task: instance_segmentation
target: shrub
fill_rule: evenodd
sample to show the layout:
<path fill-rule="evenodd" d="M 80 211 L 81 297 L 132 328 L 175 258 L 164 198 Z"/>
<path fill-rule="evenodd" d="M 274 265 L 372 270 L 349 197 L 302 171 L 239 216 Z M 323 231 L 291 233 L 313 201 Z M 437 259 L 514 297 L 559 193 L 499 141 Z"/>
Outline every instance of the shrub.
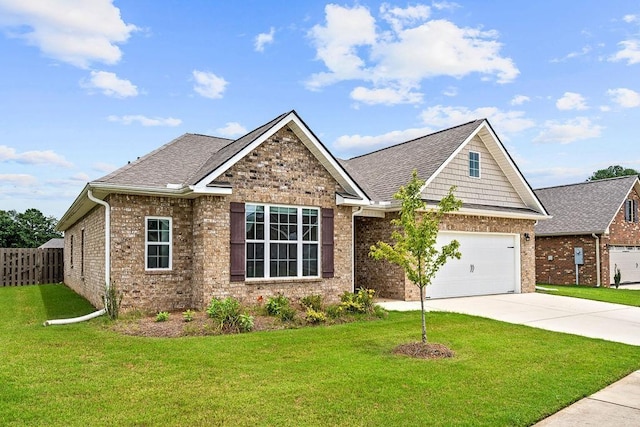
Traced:
<path fill-rule="evenodd" d="M 302 298 L 300 302 L 304 307 L 308 309 L 312 309 L 317 312 L 322 311 L 323 307 L 323 295 L 310 295 Z"/>
<path fill-rule="evenodd" d="M 195 311 L 188 309 L 182 313 L 183 317 L 183 320 L 186 322 L 190 322 L 194 320 L 195 312 Z"/>
<path fill-rule="evenodd" d="M 290 306 L 285 306 L 280 309 L 278 316 L 277 314 L 277 317 L 282 321 L 290 321 L 294 320 L 296 313 L 296 309 Z"/>
<path fill-rule="evenodd" d="M 621 272 L 619 268 L 618 269 L 617 264 L 615 264 L 614 267 L 614 281 L 615 287 L 617 290 L 619 286 L 621 281 Z"/>
<path fill-rule="evenodd" d="M 123 296 L 121 292 L 118 292 L 115 282 L 111 282 L 111 286 L 109 286 L 106 290 L 104 301 L 108 317 L 112 320 L 117 320 L 119 313 L 122 297 Z"/>
<path fill-rule="evenodd" d="M 328 317 L 332 319 L 336 319 L 340 317 L 343 313 L 343 309 L 341 305 L 337 305 L 333 304 L 335 305 L 329 305 L 326 309 L 326 313 Z"/>
<path fill-rule="evenodd" d="M 371 289 L 360 288 L 356 294 L 345 291 L 341 297 L 341 302 L 340 306 L 347 312 L 354 313 L 364 313 L 373 314 L 375 305 L 374 300 L 375 290 Z"/>
<path fill-rule="evenodd" d="M 265 306 L 267 314 L 274 316 L 279 316 L 281 311 L 285 307 L 290 307 L 290 302 L 288 298 L 282 294 L 278 294 L 277 296 L 271 297 L 268 298 Z"/>
<path fill-rule="evenodd" d="M 209 317 L 216 321 L 221 329 L 242 332 L 250 331 L 253 327 L 254 323 L 253 317 L 241 312 L 241 306 L 239 301 L 232 297 L 228 297 L 222 300 L 214 297 L 207 308 L 206 311 Z"/>
<path fill-rule="evenodd" d="M 170 315 L 169 314 L 168 312 L 164 311 L 157 313 L 155 321 L 158 322 L 163 322 L 168 320 Z"/>
<path fill-rule="evenodd" d="M 315 324 L 325 322 L 327 319 L 326 314 L 321 311 L 317 311 L 310 307 L 308 307 L 306 312 L 306 316 L 305 318 L 307 322 Z"/>

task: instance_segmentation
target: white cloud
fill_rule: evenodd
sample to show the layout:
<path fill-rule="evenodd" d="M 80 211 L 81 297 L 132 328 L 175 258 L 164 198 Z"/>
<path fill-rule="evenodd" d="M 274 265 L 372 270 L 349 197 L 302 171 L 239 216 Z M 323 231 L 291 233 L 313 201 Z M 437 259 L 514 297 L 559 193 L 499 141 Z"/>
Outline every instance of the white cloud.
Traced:
<path fill-rule="evenodd" d="M 458 88 L 454 86 L 449 86 L 442 91 L 443 95 L 450 97 L 454 97 L 458 95 Z"/>
<path fill-rule="evenodd" d="M 255 41 L 255 50 L 259 52 L 263 52 L 265 45 L 274 43 L 275 28 L 271 27 L 269 33 L 261 33 L 256 36 Z"/>
<path fill-rule="evenodd" d="M 523 104 L 530 101 L 530 99 L 528 96 L 522 95 L 516 95 L 510 102 L 510 104 L 514 106 Z"/>
<path fill-rule="evenodd" d="M 32 186 L 37 184 L 37 180 L 34 176 L 26 174 L 0 174 L 0 186 L 5 185 L 13 186 L 24 187 Z"/>
<path fill-rule="evenodd" d="M 567 144 L 576 141 L 600 137 L 603 127 L 592 123 L 591 120 L 585 117 L 578 117 L 564 122 L 552 121 L 544 122 L 543 129 L 538 136 L 534 138 L 533 142 L 544 143 L 550 143 L 557 142 L 563 144 Z"/>
<path fill-rule="evenodd" d="M 138 95 L 137 87 L 128 80 L 118 78 L 115 73 L 102 71 L 91 71 L 91 76 L 89 81 L 81 82 L 81 86 L 90 89 L 97 89 L 107 96 L 119 98 L 134 97 Z"/>
<path fill-rule="evenodd" d="M 370 149 L 387 146 L 417 138 L 428 134 L 434 131 L 430 128 L 426 127 L 424 128 L 415 128 L 398 131 L 393 131 L 380 135 L 375 136 L 357 135 L 345 135 L 341 136 L 335 141 L 334 146 L 337 149 L 345 150 L 352 149 L 365 148 Z"/>
<path fill-rule="evenodd" d="M 137 122 L 143 126 L 168 126 L 172 127 L 179 126 L 182 122 L 182 120 L 170 117 L 166 118 L 154 117 L 156 118 L 150 118 L 143 115 L 131 115 L 119 116 L 111 115 L 106 118 L 112 122 L 118 122 L 127 125 Z"/>
<path fill-rule="evenodd" d="M 569 92 L 565 92 L 563 96 L 556 101 L 556 107 L 560 110 L 584 110 L 588 108 L 586 104 L 585 99 L 581 94 L 577 93 Z"/>
<path fill-rule="evenodd" d="M 330 4 L 325 7 L 325 24 L 314 26 L 308 34 L 316 50 L 316 58 L 324 63 L 327 71 L 314 74 L 305 82 L 308 89 L 315 90 L 341 81 L 358 80 L 372 83 L 375 91 L 389 87 L 397 91 L 400 87 L 406 91 L 419 87 L 422 80 L 433 77 L 446 76 L 461 78 L 473 73 L 478 73 L 486 77 L 494 76 L 498 83 L 506 83 L 515 79 L 519 73 L 512 60 L 500 55 L 501 43 L 497 42 L 498 32 L 459 27 L 448 20 L 428 20 L 431 10 L 425 6 L 413 6 L 402 8 L 383 5 L 380 10 L 382 19 L 377 22 L 368 9 L 362 6 L 346 7 Z M 388 98 L 382 97 L 382 103 L 388 103 Z M 385 23 L 388 29 L 382 28 Z"/>
<path fill-rule="evenodd" d="M 353 100 L 370 105 L 380 104 L 391 105 L 408 103 L 413 104 L 422 102 L 423 96 L 421 93 L 411 92 L 409 88 L 402 88 L 396 89 L 388 87 L 384 88 L 370 89 L 360 86 L 352 90 L 350 95 Z"/>
<path fill-rule="evenodd" d="M 632 23 L 637 22 L 640 20 L 638 16 L 639 15 L 629 14 L 628 14 L 623 17 L 623 21 L 627 23 Z"/>
<path fill-rule="evenodd" d="M 495 107 L 481 107 L 474 110 L 470 110 L 465 107 L 454 107 L 437 105 L 424 110 L 421 114 L 421 118 L 425 124 L 438 128 L 446 128 L 479 119 L 487 118 L 495 129 L 499 136 L 507 138 L 509 134 L 517 133 L 530 128 L 536 125 L 534 121 L 525 117 L 524 111 L 502 111 Z"/>
<path fill-rule="evenodd" d="M 118 45 L 127 41 L 133 31 L 139 29 L 134 25 L 125 23 L 120 16 L 120 10 L 112 4 L 112 0 L 95 0 L 91 1 L 79 0 L 52 1 L 30 0 L 0 0 L 0 9 L 1 13 L 0 25 L 9 28 L 12 36 L 23 39 L 29 44 L 38 47 L 44 55 L 83 68 L 88 68 L 91 63 L 96 62 L 115 64 L 121 59 L 122 53 Z"/>
<path fill-rule="evenodd" d="M 69 168 L 73 167 L 73 164 L 60 155 L 51 150 L 40 151 L 35 150 L 18 153 L 14 148 L 2 145 L 0 148 L 0 162 L 7 161 L 11 161 L 22 164 L 41 165 L 47 164 Z"/>
<path fill-rule="evenodd" d="M 196 83 L 194 87 L 194 91 L 203 97 L 215 99 L 222 98 L 222 95 L 228 83 L 224 78 L 218 76 L 213 73 L 209 72 L 194 70 L 192 73 Z"/>
<path fill-rule="evenodd" d="M 228 122 L 224 127 L 216 129 L 216 134 L 225 137 L 241 136 L 247 133 L 247 129 L 237 122 Z"/>
<path fill-rule="evenodd" d="M 640 62 L 640 40 L 630 39 L 632 40 L 628 40 L 622 41 L 618 43 L 622 48 L 614 55 L 609 59 L 612 61 L 622 61 L 626 60 L 628 65 L 632 65 Z"/>
<path fill-rule="evenodd" d="M 626 108 L 632 108 L 640 106 L 640 93 L 630 89 L 625 88 L 609 89 L 607 93 L 612 99 L 612 101 L 621 107 Z"/>
<path fill-rule="evenodd" d="M 592 51 L 592 47 L 588 45 L 583 47 L 580 51 L 577 51 L 571 52 L 564 57 L 559 59 L 552 59 L 551 62 L 554 63 L 563 62 L 569 59 L 571 59 L 587 55 L 589 53 Z"/>

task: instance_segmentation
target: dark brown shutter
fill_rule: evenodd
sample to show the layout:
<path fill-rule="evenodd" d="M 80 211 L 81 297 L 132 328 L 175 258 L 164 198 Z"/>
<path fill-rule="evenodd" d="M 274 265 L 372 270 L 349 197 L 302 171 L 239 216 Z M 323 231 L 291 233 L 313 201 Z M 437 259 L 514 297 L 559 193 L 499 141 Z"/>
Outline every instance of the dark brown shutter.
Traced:
<path fill-rule="evenodd" d="M 245 203 L 230 202 L 230 282 L 245 281 Z"/>
<path fill-rule="evenodd" d="M 322 221 L 321 225 L 322 229 L 322 278 L 330 278 L 334 277 L 334 213 L 333 209 L 327 208 L 322 208 Z"/>

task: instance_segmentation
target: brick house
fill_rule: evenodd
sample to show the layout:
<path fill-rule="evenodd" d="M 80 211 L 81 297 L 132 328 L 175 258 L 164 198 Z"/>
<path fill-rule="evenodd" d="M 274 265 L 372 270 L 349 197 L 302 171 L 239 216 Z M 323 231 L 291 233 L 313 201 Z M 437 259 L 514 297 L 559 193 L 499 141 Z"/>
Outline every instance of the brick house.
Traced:
<path fill-rule="evenodd" d="M 279 293 L 295 298 L 318 293 L 335 302 L 341 293 L 362 286 L 377 288 L 381 296 L 416 299 L 398 268 L 373 262 L 365 255 L 371 243 L 390 235 L 389 220 L 399 209 L 390 196 L 410 178 L 411 170 L 417 168 L 422 179 L 427 179 L 423 197 L 435 203 L 453 183 L 465 204 L 461 211 L 445 220 L 443 238 L 462 238 L 465 265 L 452 263 L 443 269 L 441 282 L 453 282 L 454 294 L 467 294 L 534 291 L 534 222 L 548 216 L 486 120 L 480 120 L 346 161 L 337 161 L 293 110 L 234 140 L 188 133 L 102 178 L 88 183 L 57 225 L 65 234 L 65 283 L 96 306 L 101 306 L 106 283 L 114 283 L 123 294 L 123 307 L 151 311 L 205 307 L 212 297 L 234 296 L 247 302 Z M 432 297 L 452 296 L 441 283 Z M 486 284 L 490 281 L 502 283 L 497 288 Z M 477 277 L 476 287 L 467 283 Z"/>
<path fill-rule="evenodd" d="M 615 268 L 620 269 L 623 282 L 640 282 L 640 228 L 638 206 L 640 198 L 640 182 L 636 175 L 630 176 L 585 182 L 577 184 L 538 189 L 535 193 L 553 218 L 536 224 L 536 281 L 540 283 L 561 284 L 578 284 L 594 286 L 608 286 L 614 282 Z"/>

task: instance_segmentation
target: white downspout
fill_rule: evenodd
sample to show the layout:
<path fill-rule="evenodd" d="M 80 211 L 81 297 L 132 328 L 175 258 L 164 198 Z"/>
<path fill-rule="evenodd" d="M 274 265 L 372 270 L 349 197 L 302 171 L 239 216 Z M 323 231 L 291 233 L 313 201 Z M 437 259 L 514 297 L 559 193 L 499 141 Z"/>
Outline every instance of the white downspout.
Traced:
<path fill-rule="evenodd" d="M 87 193 L 88 199 L 105 207 L 105 276 L 106 290 L 108 295 L 110 284 L 110 206 L 108 203 L 93 196 L 91 188 L 89 188 Z M 92 319 L 98 317 L 107 313 L 106 307 L 87 315 L 73 318 L 48 320 L 44 322 L 43 326 L 56 325 L 61 325 L 77 323 Z"/>
<path fill-rule="evenodd" d="M 363 207 L 361 205 L 357 210 L 352 212 L 352 243 L 351 247 L 352 267 L 352 288 L 355 293 L 355 245 L 356 241 L 355 230 L 356 229 L 355 224 L 355 216 L 359 215 L 363 211 Z"/>
<path fill-rule="evenodd" d="M 593 236 L 596 242 L 596 271 L 597 283 L 597 287 L 601 287 L 601 273 L 600 266 L 601 268 L 600 255 L 600 249 L 599 245 L 600 241 L 599 237 L 594 233 L 592 233 L 592 238 Z"/>

